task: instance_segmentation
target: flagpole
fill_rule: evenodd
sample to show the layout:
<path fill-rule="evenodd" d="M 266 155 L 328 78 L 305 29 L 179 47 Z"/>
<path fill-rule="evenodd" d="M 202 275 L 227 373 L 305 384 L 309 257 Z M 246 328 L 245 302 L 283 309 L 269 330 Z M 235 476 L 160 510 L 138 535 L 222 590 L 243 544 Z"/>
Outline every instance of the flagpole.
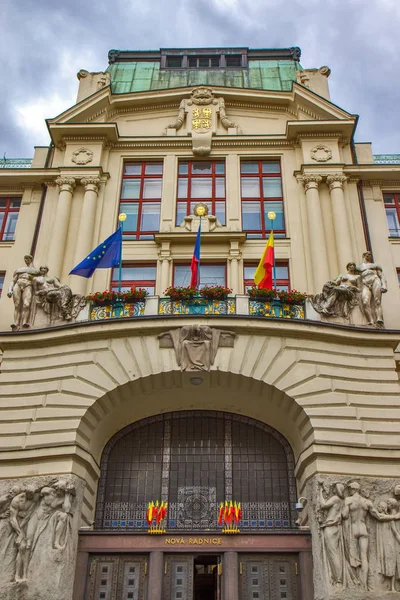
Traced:
<path fill-rule="evenodd" d="M 121 293 L 122 283 L 122 247 L 123 227 L 124 222 L 128 216 L 124 213 L 120 213 L 118 219 L 120 223 L 121 233 L 121 248 L 120 255 L 119 268 L 118 289 L 118 293 Z"/>
<path fill-rule="evenodd" d="M 274 230 L 273 226 L 273 222 L 276 217 L 276 213 L 272 211 L 271 211 L 269 212 L 268 213 L 268 217 L 272 226 L 270 228 L 271 230 L 272 235 Z M 275 256 L 275 252 L 274 250 L 273 257 L 273 274 L 274 288 L 276 288 L 276 267 Z"/>
<path fill-rule="evenodd" d="M 198 268 L 197 285 L 197 289 L 199 289 L 200 281 L 200 268 L 201 254 L 200 249 L 201 251 L 201 246 L 199 249 L 199 255 Z M 199 224 L 200 236 L 201 234 L 201 228 L 202 220 L 202 216 L 200 213 L 200 220 Z"/>

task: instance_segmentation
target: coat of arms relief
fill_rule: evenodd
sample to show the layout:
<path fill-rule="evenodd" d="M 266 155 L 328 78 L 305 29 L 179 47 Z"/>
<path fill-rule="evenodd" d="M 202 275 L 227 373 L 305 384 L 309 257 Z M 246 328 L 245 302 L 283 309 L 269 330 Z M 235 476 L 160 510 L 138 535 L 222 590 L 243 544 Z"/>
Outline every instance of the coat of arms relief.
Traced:
<path fill-rule="evenodd" d="M 231 134 L 235 135 L 241 133 L 240 127 L 227 117 L 224 99 L 221 97 L 215 98 L 212 89 L 205 87 L 199 87 L 192 90 L 191 99 L 182 99 L 179 109 L 178 116 L 175 122 L 168 125 L 166 129 L 166 135 L 176 135 L 177 131 L 186 123 L 187 133 L 192 136 L 192 148 L 193 154 L 201 156 L 208 155 L 211 151 L 212 135 L 216 133 L 218 120 L 218 117 L 222 126 Z"/>

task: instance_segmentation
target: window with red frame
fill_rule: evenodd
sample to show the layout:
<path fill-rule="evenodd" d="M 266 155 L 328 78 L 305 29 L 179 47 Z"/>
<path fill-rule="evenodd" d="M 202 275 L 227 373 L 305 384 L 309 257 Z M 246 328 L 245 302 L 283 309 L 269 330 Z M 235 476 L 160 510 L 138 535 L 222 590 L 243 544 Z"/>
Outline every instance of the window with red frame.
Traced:
<path fill-rule="evenodd" d="M 285 227 L 283 205 L 282 183 L 280 161 L 253 160 L 253 161 L 241 161 L 241 188 L 242 210 L 242 229 L 247 232 L 247 238 L 265 238 L 269 235 L 271 228 L 271 222 L 267 215 L 273 211 L 276 215 L 273 225 L 275 237 L 285 237 Z"/>
<path fill-rule="evenodd" d="M 225 211 L 225 165 L 224 161 L 180 161 L 178 169 L 178 183 L 177 198 L 176 225 L 180 226 L 187 215 L 192 215 L 194 206 L 198 203 L 203 203 L 207 205 L 209 210 L 209 214 L 215 215 L 221 224 L 225 225 L 226 220 Z"/>
<path fill-rule="evenodd" d="M 123 263 L 122 270 L 121 287 L 121 291 L 125 292 L 130 290 L 132 287 L 136 289 L 143 288 L 147 290 L 149 295 L 155 295 L 156 275 L 156 265 L 153 263 L 148 263 L 144 264 L 136 263 L 129 264 L 127 263 Z M 119 267 L 113 269 L 112 273 L 111 290 L 118 291 L 119 281 Z"/>
<path fill-rule="evenodd" d="M 288 262 L 284 261 L 276 261 L 276 288 L 279 290 L 290 291 L 290 284 L 289 269 Z M 245 294 L 249 288 L 255 287 L 254 279 L 254 275 L 258 265 L 258 263 L 245 263 L 244 268 L 244 282 Z"/>
<path fill-rule="evenodd" d="M 124 224 L 124 230 L 123 237 L 127 240 L 148 240 L 154 238 L 154 232 L 159 232 L 160 213 L 162 189 L 163 166 L 162 162 L 136 162 L 134 163 L 125 163 L 124 168 L 120 201 L 120 211 L 126 214 L 127 218 Z"/>
<path fill-rule="evenodd" d="M 400 237 L 400 192 L 398 193 L 383 193 L 384 202 L 390 237 Z"/>
<path fill-rule="evenodd" d="M 0 297 L 1 297 L 3 289 L 5 277 L 5 272 L 0 272 Z"/>
<path fill-rule="evenodd" d="M 14 240 L 17 221 L 21 203 L 21 198 L 3 197 L 0 200 L 0 241 L 7 241 Z"/>
<path fill-rule="evenodd" d="M 400 286 L 400 268 L 398 268 L 396 269 L 398 281 L 398 282 Z"/>
<path fill-rule="evenodd" d="M 200 264 L 200 288 L 206 286 L 226 286 L 226 264 Z M 174 272 L 173 285 L 176 287 L 186 287 L 190 286 L 191 276 L 190 264 L 181 264 L 179 265 L 174 265 Z"/>

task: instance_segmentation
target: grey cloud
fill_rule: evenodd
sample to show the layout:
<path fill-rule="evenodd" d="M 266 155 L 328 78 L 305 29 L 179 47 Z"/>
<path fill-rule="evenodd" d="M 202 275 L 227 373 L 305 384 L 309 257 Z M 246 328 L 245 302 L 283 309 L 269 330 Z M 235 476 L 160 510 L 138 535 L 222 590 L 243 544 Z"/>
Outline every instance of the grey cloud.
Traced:
<path fill-rule="evenodd" d="M 79 69 L 102 70 L 107 67 L 107 53 L 110 48 L 139 49 L 166 47 L 237 45 L 255 47 L 284 47 L 298 45 L 302 48 L 302 64 L 306 67 L 318 67 L 327 63 L 333 71 L 330 80 L 332 101 L 347 110 L 361 115 L 356 140 L 372 141 L 375 153 L 400 152 L 397 132 L 400 126 L 400 115 L 396 109 L 400 86 L 395 69 L 397 65 L 399 16 L 390 0 L 369 0 L 368 4 L 359 0 L 273 0 L 191 0 L 157 0 L 137 1 L 115 0 L 112 4 L 99 0 L 95 4 L 74 0 L 66 0 L 58 6 L 53 0 L 32 1 L 28 0 L 3 0 L 0 17 L 4 34 L 0 40 L 2 93 L 0 97 L 0 154 L 6 151 L 8 156 L 31 156 L 34 144 L 39 142 L 31 132 L 26 132 L 18 125 L 14 106 L 33 102 L 40 96 L 45 104 L 57 93 L 65 100 L 65 110 L 77 88 L 75 74 Z"/>

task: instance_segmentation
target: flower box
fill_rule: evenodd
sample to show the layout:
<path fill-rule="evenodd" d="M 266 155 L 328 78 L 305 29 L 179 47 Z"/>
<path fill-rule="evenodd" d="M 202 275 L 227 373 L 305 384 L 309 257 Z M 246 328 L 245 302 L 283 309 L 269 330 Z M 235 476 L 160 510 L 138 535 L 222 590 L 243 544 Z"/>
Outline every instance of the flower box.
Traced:
<path fill-rule="evenodd" d="M 145 302 L 148 291 L 142 288 L 131 290 L 127 292 L 118 292 L 112 291 L 96 292 L 87 296 L 86 299 L 91 302 L 93 306 L 113 306 L 117 303 L 126 304 L 131 304 L 139 302 Z"/>

